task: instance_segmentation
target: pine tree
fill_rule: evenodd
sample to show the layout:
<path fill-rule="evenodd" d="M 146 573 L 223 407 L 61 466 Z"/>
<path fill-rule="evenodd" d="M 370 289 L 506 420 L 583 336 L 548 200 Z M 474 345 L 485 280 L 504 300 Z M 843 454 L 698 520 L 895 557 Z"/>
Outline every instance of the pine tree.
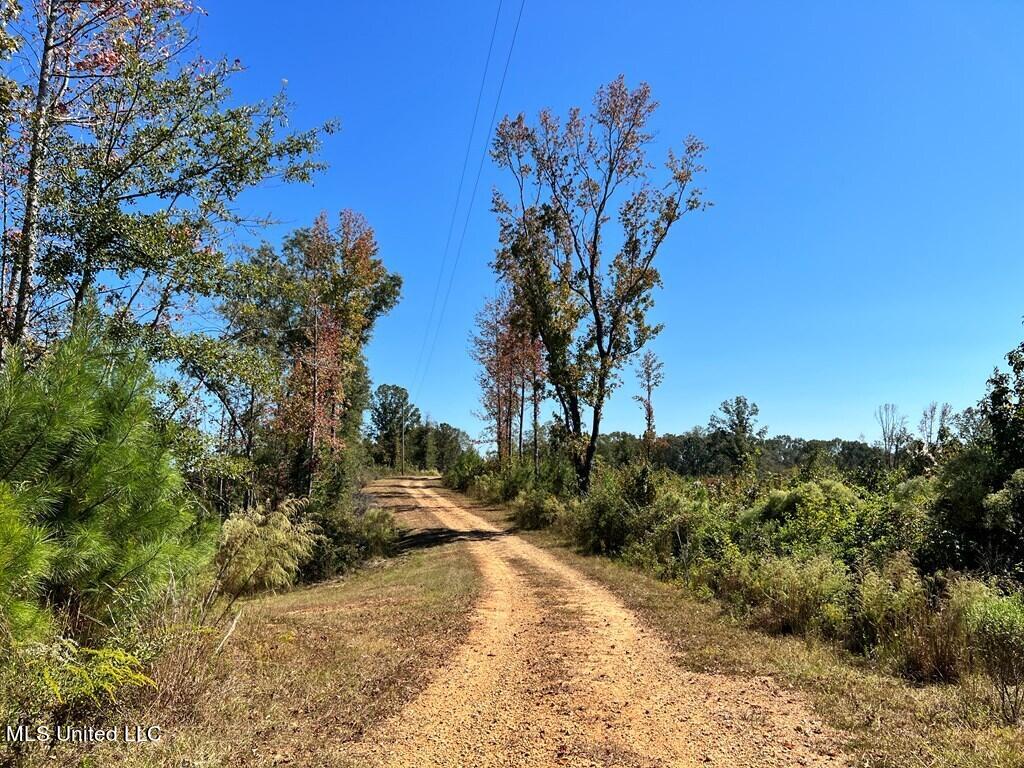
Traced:
<path fill-rule="evenodd" d="M 98 323 L 90 318 L 30 368 L 20 353 L 12 351 L 0 372 L 0 614 L 17 636 L 40 633 L 58 614 L 76 637 L 96 636 L 134 615 L 169 578 L 190 572 L 203 561 L 209 540 L 169 449 L 170 431 L 154 418 L 152 403 L 154 378 L 142 354 L 113 348 L 102 336 Z"/>

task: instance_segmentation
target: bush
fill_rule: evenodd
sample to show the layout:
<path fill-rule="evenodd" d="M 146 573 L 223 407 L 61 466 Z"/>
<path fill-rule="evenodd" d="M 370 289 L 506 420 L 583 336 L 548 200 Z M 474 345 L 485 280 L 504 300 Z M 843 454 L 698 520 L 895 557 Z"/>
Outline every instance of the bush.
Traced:
<path fill-rule="evenodd" d="M 892 557 L 881 570 L 870 570 L 863 576 L 857 595 L 856 627 L 850 639 L 851 646 L 877 658 L 898 673 L 919 680 L 955 681 L 968 669 L 969 651 L 967 637 L 967 613 L 971 606 L 985 591 L 984 585 L 960 578 L 946 585 L 938 575 L 926 581 L 920 577 L 907 554 L 901 552 Z"/>
<path fill-rule="evenodd" d="M 870 652 L 879 648 L 883 654 L 899 651 L 909 627 L 913 625 L 915 616 L 927 610 L 928 606 L 927 599 L 922 582 L 916 570 L 905 553 L 899 553 L 887 562 L 881 570 L 869 570 L 862 577 L 856 597 L 857 623 L 853 645 L 859 649 Z"/>
<path fill-rule="evenodd" d="M 838 557 L 846 557 L 860 511 L 860 500 L 850 488 L 836 480 L 821 480 L 802 483 L 789 491 L 775 491 L 757 510 L 758 519 L 775 526 L 781 551 L 788 554 L 812 555 L 823 552 Z"/>
<path fill-rule="evenodd" d="M 470 495 L 478 499 L 492 503 L 498 503 L 501 501 L 500 478 L 496 472 L 488 471 L 484 471 L 474 476 L 471 480 L 468 486 L 467 491 Z"/>
<path fill-rule="evenodd" d="M 9 634 L 0 643 L 4 663 L 0 665 L 0 721 L 4 727 L 33 726 L 41 723 L 58 724 L 90 717 L 99 710 L 117 705 L 131 691 L 146 687 L 154 687 L 153 681 L 144 674 L 141 662 L 133 655 L 117 647 L 88 648 L 80 646 L 71 639 L 59 637 L 42 642 L 15 643 Z M 16 742 L 6 743 L 0 739 L 0 765 L 18 765 L 19 756 L 24 756 L 25 744 Z"/>
<path fill-rule="evenodd" d="M 535 486 L 532 467 L 525 463 L 511 463 L 500 467 L 492 465 L 490 469 L 484 470 L 476 474 L 470 482 L 468 488 L 469 493 L 475 497 L 491 504 L 499 504 L 509 502 L 517 498 L 521 492 L 531 490 Z"/>
<path fill-rule="evenodd" d="M 874 563 L 881 563 L 897 552 L 903 551 L 915 556 L 921 551 L 927 541 L 930 509 L 935 500 L 935 484 L 930 478 L 916 477 L 899 484 L 891 493 L 885 496 L 871 497 L 863 504 L 859 525 L 858 548 L 866 552 Z"/>
<path fill-rule="evenodd" d="M 346 497 L 330 506 L 319 504 L 307 513 L 306 520 L 315 525 L 317 533 L 310 556 L 300 567 L 299 579 L 305 582 L 312 582 L 332 578 L 350 569 L 364 560 L 387 555 L 393 551 L 398 534 L 391 514 L 385 510 L 369 506 L 362 500 Z"/>
<path fill-rule="evenodd" d="M 286 500 L 272 511 L 260 506 L 248 511 L 234 513 L 223 524 L 221 542 L 217 557 L 217 572 L 221 590 L 232 597 L 286 587 L 294 583 L 300 567 L 312 554 L 317 534 L 316 526 L 312 522 L 296 520 L 305 502 Z"/>
<path fill-rule="evenodd" d="M 623 556 L 631 563 L 652 571 L 661 578 L 681 578 L 692 586 L 701 586 L 700 574 L 704 566 L 721 559 L 729 540 L 725 514 L 721 507 L 711 505 L 704 487 L 696 484 L 684 490 L 661 490 L 650 506 L 637 509 L 631 518 L 629 542 Z"/>
<path fill-rule="evenodd" d="M 521 491 L 514 504 L 514 517 L 516 525 L 525 530 L 534 530 L 549 527 L 562 516 L 563 512 L 562 504 L 552 495 L 541 490 Z"/>
<path fill-rule="evenodd" d="M 9 349 L 0 376 L 0 553 L 0 617 L 20 640 L 40 639 L 59 613 L 73 638 L 98 640 L 114 626 L 130 625 L 172 576 L 178 580 L 206 563 L 212 542 L 171 455 L 169 430 L 153 417 L 154 379 L 143 356 L 117 348 L 104 340 L 96 324 L 84 320 L 68 338 L 55 345 L 30 369 L 16 349 Z"/>
<path fill-rule="evenodd" d="M 1018 722 L 1024 709 L 1024 598 L 1019 594 L 1008 596 L 990 596 L 986 599 L 980 600 L 969 610 L 969 622 L 973 643 L 981 663 L 992 680 L 997 691 L 1004 719 L 1011 724 Z"/>
<path fill-rule="evenodd" d="M 467 451 L 462 453 L 451 467 L 444 473 L 443 480 L 446 487 L 462 492 L 466 492 L 474 480 L 486 470 L 486 464 L 475 451 Z"/>
<path fill-rule="evenodd" d="M 624 497 L 618 473 L 604 470 L 593 479 L 589 494 L 581 502 L 574 517 L 572 534 L 575 542 L 584 553 L 613 555 L 620 553 L 628 540 L 633 509 Z"/>
<path fill-rule="evenodd" d="M 763 562 L 753 572 L 753 586 L 745 591 L 752 594 L 754 605 L 752 616 L 753 623 L 768 631 L 777 633 L 814 634 L 828 638 L 843 637 L 849 621 L 848 604 L 853 587 L 847 568 L 841 563 L 824 556 L 817 556 L 808 560 L 789 557 L 771 558 Z"/>
<path fill-rule="evenodd" d="M 375 507 L 370 507 L 364 511 L 362 515 L 358 516 L 361 557 L 367 559 L 385 556 L 392 553 L 398 537 L 398 530 L 395 524 L 393 516 L 387 510 Z"/>
<path fill-rule="evenodd" d="M 720 559 L 716 562 L 707 563 L 693 579 L 697 582 L 708 586 L 715 595 L 739 611 L 746 611 L 756 602 L 757 596 L 755 589 L 755 575 L 758 564 L 753 556 L 743 551 L 733 542 L 727 542 Z"/>

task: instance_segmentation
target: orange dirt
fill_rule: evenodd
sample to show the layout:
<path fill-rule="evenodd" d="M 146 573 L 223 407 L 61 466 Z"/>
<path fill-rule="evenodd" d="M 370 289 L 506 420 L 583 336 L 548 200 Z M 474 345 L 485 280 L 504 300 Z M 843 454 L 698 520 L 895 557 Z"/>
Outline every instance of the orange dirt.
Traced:
<path fill-rule="evenodd" d="M 464 540 L 478 563 L 483 579 L 482 594 L 468 639 L 418 696 L 395 716 L 376 726 L 350 753 L 358 765 L 397 767 L 516 766 L 719 766 L 723 768 L 783 766 L 844 766 L 839 750 L 840 739 L 814 718 L 798 694 L 781 689 L 770 680 L 683 672 L 674 663 L 668 646 L 608 591 L 543 550 L 495 526 L 436 492 L 437 480 L 404 478 L 378 481 L 368 490 L 401 502 L 417 518 L 427 511 L 447 535 Z"/>

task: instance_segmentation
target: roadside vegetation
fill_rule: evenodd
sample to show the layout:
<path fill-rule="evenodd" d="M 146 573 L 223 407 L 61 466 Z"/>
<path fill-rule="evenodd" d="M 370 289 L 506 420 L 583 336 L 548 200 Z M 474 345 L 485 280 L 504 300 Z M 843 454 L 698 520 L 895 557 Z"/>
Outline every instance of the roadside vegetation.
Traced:
<path fill-rule="evenodd" d="M 977 406 L 955 414 L 948 405 L 931 404 L 912 430 L 895 404 L 884 404 L 875 412 L 879 441 L 813 440 L 767 434 L 756 405 L 740 395 L 724 402 L 706 425 L 678 435 L 656 433 L 654 393 L 664 382 L 661 364 L 645 346 L 661 329 L 646 320 L 659 279 L 656 253 L 678 219 L 708 205 L 695 184 L 704 145 L 691 136 L 659 175 L 646 156 L 649 119 L 657 106 L 645 85 L 630 90 L 621 78 L 597 92 L 591 113 L 573 109 L 564 120 L 546 110 L 532 123 L 523 115 L 501 122 L 491 153 L 510 181 L 493 199 L 501 235 L 494 267 L 500 291 L 480 312 L 471 352 L 480 365 L 481 404 L 496 451 L 485 459 L 466 452 L 445 475 L 446 485 L 490 503 L 508 503 L 520 529 L 551 529 L 582 553 L 611 557 L 713 602 L 737 620 L 771 635 L 808 637 L 861 664 L 936 692 L 931 713 L 956 722 L 951 739 L 980 734 L 977 748 L 924 751 L 926 765 L 1019 765 L 1024 689 L 1024 538 L 1024 345 L 1008 354 L 1009 370 L 996 370 Z M 630 361 L 635 365 L 645 430 L 639 435 L 601 432 L 603 409 Z M 542 410 L 554 408 L 554 419 L 542 420 Z M 927 728 L 923 713 L 912 727 Z"/>
<path fill-rule="evenodd" d="M 130 715 L 141 722 L 161 724 L 163 735 L 159 743 L 135 747 L 121 743 L 94 745 L 86 754 L 79 744 L 55 748 L 48 763 L 78 765 L 87 756 L 92 765 L 113 765 L 131 768 L 190 765 L 324 765 L 361 765 L 352 758 L 353 746 L 369 728 L 399 709 L 429 678 L 429 674 L 459 644 L 469 624 L 466 618 L 474 603 L 477 574 L 468 552 L 457 543 L 409 552 L 359 570 L 339 581 L 244 602 L 242 617 L 228 643 L 209 663 L 192 666 L 194 677 L 181 679 L 181 655 L 165 655 L 152 671 L 154 683 L 165 695 L 149 696 L 134 705 Z"/>

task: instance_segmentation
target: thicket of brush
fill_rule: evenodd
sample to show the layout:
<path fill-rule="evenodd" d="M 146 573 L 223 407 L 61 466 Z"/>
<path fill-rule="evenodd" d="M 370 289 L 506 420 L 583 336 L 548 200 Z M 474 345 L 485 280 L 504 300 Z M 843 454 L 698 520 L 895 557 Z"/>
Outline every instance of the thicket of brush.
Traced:
<path fill-rule="evenodd" d="M 921 682 L 955 682 L 972 673 L 985 672 L 994 686 L 999 714 L 1009 723 L 1020 722 L 1024 709 L 1024 601 L 1015 582 L 1005 577 L 945 569 L 924 572 L 917 563 L 926 560 L 930 537 L 942 534 L 928 523 L 929 506 L 934 503 L 930 481 L 918 478 L 903 482 L 887 494 L 876 495 L 834 479 L 803 480 L 770 493 L 753 505 L 716 497 L 704 483 L 653 470 L 644 464 L 599 469 L 589 494 L 582 498 L 557 496 L 534 482 L 528 466 L 502 467 L 466 458 L 445 477 L 448 484 L 489 503 L 509 503 L 516 524 L 525 530 L 555 526 L 583 552 L 611 556 L 722 602 L 734 616 L 765 632 L 803 635 L 834 643 L 876 661 L 888 671 Z"/>

